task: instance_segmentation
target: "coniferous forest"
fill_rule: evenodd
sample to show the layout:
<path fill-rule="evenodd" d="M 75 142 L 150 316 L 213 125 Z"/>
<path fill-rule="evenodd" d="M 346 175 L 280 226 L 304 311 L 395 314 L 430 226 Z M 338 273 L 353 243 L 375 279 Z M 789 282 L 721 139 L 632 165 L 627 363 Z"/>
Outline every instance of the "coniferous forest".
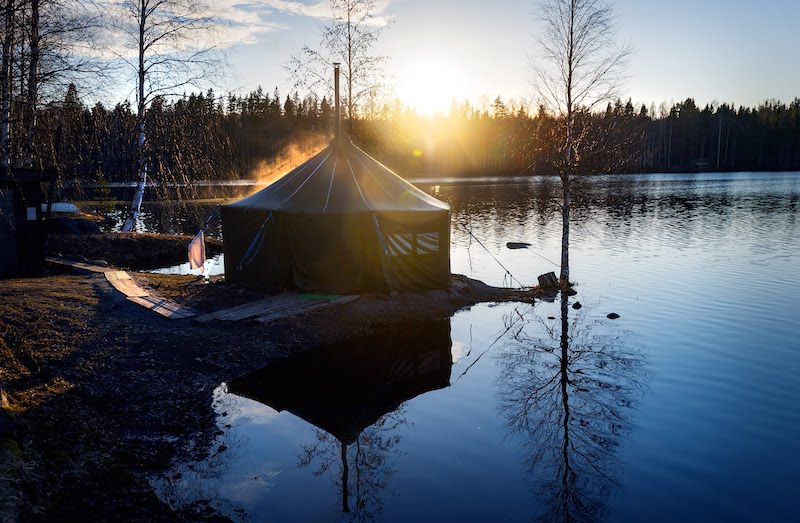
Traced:
<path fill-rule="evenodd" d="M 752 108 L 717 105 L 697 106 L 692 98 L 674 105 L 640 106 L 618 100 L 601 111 L 579 113 L 576 123 L 583 145 L 582 174 L 715 171 L 763 171 L 800 170 L 800 98 L 787 105 L 773 100 Z M 199 180 L 253 178 L 261 163 L 272 160 L 292 145 L 325 142 L 332 128 L 333 108 L 326 97 L 270 94 L 260 89 L 243 96 L 218 97 L 212 90 L 171 101 L 156 97 L 146 115 L 150 180 L 186 183 Z M 397 102 L 363 111 L 348 124 L 353 141 L 405 177 L 432 176 L 548 175 L 559 157 L 556 118 L 542 109 L 533 111 L 521 104 L 505 104 L 499 97 L 490 105 L 481 108 L 469 103 L 454 104 L 448 115 L 423 116 Z M 129 182 L 135 178 L 136 113 L 128 102 L 107 107 L 100 103 L 90 107 L 83 103 L 74 85 L 68 88 L 62 103 L 51 103 L 39 111 L 40 141 L 44 150 L 51 150 L 49 167 L 58 167 L 62 181 Z"/>

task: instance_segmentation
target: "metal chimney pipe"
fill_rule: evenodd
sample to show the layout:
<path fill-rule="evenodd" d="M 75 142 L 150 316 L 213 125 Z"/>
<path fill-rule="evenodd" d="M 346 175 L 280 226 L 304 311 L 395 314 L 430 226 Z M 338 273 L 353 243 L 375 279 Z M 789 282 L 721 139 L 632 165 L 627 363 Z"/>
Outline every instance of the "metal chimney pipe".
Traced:
<path fill-rule="evenodd" d="M 340 62 L 334 62 L 334 79 L 335 101 L 335 123 L 334 127 L 335 131 L 335 142 L 338 147 L 340 143 L 341 125 L 340 102 Z"/>

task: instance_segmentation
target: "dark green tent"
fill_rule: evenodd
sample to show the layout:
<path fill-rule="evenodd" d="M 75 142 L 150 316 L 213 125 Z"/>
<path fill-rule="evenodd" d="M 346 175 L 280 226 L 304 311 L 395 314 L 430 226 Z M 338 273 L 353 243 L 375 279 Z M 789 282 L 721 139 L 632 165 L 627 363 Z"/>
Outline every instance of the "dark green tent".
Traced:
<path fill-rule="evenodd" d="M 244 199 L 222 207 L 226 280 L 270 292 L 291 289 L 330 293 L 352 293 L 393 290 L 422 290 L 449 287 L 450 271 L 449 257 L 450 223 L 450 207 L 415 187 L 344 138 L 338 146 L 333 144 L 268 187 Z"/>

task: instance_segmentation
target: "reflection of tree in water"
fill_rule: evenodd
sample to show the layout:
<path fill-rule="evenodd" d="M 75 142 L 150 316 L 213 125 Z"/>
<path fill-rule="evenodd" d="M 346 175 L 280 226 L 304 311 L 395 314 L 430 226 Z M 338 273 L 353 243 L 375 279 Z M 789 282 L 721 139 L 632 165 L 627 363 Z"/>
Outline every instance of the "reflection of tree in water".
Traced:
<path fill-rule="evenodd" d="M 622 473 L 622 466 L 616 452 L 632 428 L 631 418 L 646 377 L 646 362 L 640 348 L 629 343 L 625 335 L 599 334 L 600 322 L 587 320 L 586 308 L 574 312 L 573 321 L 569 319 L 569 297 L 561 293 L 561 325 L 549 325 L 542 321 L 545 330 L 537 335 L 528 334 L 529 329 L 520 329 L 499 358 L 501 369 L 498 384 L 501 411 L 513 433 L 523 438 L 528 470 L 537 483 L 544 505 L 542 521 L 592 521 L 605 519 L 607 515 L 606 501 L 617 485 Z"/>
<path fill-rule="evenodd" d="M 400 453 L 396 447 L 402 438 L 395 430 L 405 423 L 405 405 L 383 416 L 373 425 L 367 428 L 351 442 L 345 442 L 321 430 L 315 430 L 316 439 L 312 444 L 303 445 L 299 458 L 299 467 L 312 467 L 314 475 L 321 476 L 326 475 L 330 478 L 335 490 L 340 493 L 343 512 L 353 514 L 354 518 L 361 520 L 377 519 L 383 509 L 383 494 L 388 487 L 389 481 L 394 472 L 394 458 Z"/>
<path fill-rule="evenodd" d="M 230 392 L 268 405 L 276 411 L 288 411 L 315 427 L 315 441 L 300 448 L 299 466 L 311 470 L 316 476 L 330 476 L 344 512 L 349 513 L 356 519 L 374 519 L 382 512 L 382 499 L 394 471 L 393 458 L 398 455 L 399 429 L 405 422 L 405 403 L 419 395 L 449 386 L 452 363 L 449 319 L 420 324 L 391 327 L 377 333 L 319 347 L 270 364 L 264 368 L 231 381 Z"/>

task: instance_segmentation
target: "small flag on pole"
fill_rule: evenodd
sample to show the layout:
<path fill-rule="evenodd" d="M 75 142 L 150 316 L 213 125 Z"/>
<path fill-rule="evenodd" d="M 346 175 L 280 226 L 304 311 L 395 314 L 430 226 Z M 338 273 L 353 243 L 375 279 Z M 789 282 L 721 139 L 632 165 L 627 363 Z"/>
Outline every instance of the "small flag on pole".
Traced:
<path fill-rule="evenodd" d="M 190 243 L 188 247 L 188 257 L 191 269 L 199 269 L 202 274 L 204 271 L 204 266 L 206 259 L 206 254 L 203 229 L 201 230 Z"/>

